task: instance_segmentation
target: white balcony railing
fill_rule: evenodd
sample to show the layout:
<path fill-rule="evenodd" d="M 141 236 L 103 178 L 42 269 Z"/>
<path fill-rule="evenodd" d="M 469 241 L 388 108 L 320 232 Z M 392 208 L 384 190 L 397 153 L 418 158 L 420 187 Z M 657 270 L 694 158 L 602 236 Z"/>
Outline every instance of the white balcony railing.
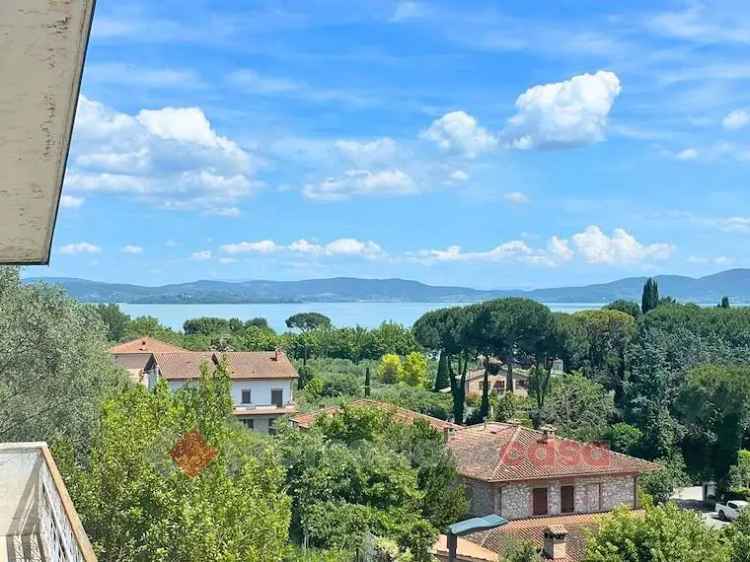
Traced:
<path fill-rule="evenodd" d="M 45 443 L 0 443 L 0 559 L 12 562 L 96 562 L 96 558 L 59 472 Z"/>

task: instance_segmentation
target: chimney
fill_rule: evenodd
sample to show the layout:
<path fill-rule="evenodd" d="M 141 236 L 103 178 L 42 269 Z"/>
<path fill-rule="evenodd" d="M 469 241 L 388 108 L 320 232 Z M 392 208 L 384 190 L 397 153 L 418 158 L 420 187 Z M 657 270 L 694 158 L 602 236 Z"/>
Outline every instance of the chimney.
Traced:
<path fill-rule="evenodd" d="M 444 427 L 443 430 L 443 437 L 444 443 L 448 443 L 450 437 L 451 431 L 449 427 Z"/>
<path fill-rule="evenodd" d="M 568 532 L 564 526 L 560 525 L 551 525 L 544 530 L 544 537 L 543 554 L 545 558 L 553 560 L 561 560 L 567 558 L 566 547 L 566 540 Z"/>
<path fill-rule="evenodd" d="M 274 351 L 274 355 L 273 360 L 275 361 L 279 361 L 281 352 L 280 348 L 276 347 Z"/>
<path fill-rule="evenodd" d="M 541 442 L 547 443 L 555 439 L 556 428 L 550 425 L 546 425 L 539 428 L 542 430 L 543 434 Z"/>

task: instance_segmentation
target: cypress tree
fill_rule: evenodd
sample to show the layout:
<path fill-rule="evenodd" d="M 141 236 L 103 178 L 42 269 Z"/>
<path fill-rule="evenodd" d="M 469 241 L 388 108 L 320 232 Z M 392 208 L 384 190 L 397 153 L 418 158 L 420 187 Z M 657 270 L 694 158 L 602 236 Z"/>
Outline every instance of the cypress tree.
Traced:
<path fill-rule="evenodd" d="M 659 303 L 659 296 L 658 285 L 655 279 L 649 278 L 644 285 L 642 297 L 642 312 L 645 314 L 651 310 L 655 309 Z"/>
<path fill-rule="evenodd" d="M 490 411 L 489 388 L 489 369 L 486 363 L 484 373 L 483 386 L 482 399 L 480 409 L 480 419 L 485 420 L 489 415 Z"/>
<path fill-rule="evenodd" d="M 366 398 L 369 398 L 371 393 L 371 381 L 370 368 L 371 367 L 367 366 L 365 372 L 365 384 L 364 393 Z"/>
<path fill-rule="evenodd" d="M 730 302 L 729 297 L 724 296 L 721 301 L 720 307 L 722 308 L 729 309 L 730 307 Z"/>
<path fill-rule="evenodd" d="M 437 372 L 433 391 L 439 391 L 450 386 L 449 374 L 448 372 L 447 355 L 441 350 L 439 357 Z"/>

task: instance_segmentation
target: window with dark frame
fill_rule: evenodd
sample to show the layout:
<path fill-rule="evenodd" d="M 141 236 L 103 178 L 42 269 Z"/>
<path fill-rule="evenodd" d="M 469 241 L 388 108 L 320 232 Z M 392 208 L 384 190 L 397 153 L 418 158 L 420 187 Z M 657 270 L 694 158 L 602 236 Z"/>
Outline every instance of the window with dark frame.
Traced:
<path fill-rule="evenodd" d="M 282 389 L 272 389 L 271 394 L 271 402 L 274 406 L 279 407 L 283 407 L 283 393 Z"/>
<path fill-rule="evenodd" d="M 560 491 L 561 495 L 561 513 L 573 513 L 575 510 L 575 489 L 573 485 L 566 485 L 561 487 Z"/>
<path fill-rule="evenodd" d="M 251 390 L 249 389 L 243 389 L 241 393 L 241 403 L 244 404 L 249 404 L 252 402 L 251 397 L 252 397 Z"/>
<path fill-rule="evenodd" d="M 253 430 L 254 428 L 254 420 L 252 419 L 242 419 L 241 421 L 248 429 Z"/>
<path fill-rule="evenodd" d="M 548 488 L 534 488 L 532 494 L 532 515 L 535 516 L 548 515 Z"/>

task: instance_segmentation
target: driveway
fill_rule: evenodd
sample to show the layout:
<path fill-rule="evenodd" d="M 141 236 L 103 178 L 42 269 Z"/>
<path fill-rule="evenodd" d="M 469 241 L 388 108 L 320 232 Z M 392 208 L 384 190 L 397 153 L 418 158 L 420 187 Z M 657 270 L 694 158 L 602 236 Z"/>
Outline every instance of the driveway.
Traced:
<path fill-rule="evenodd" d="M 730 524 L 720 520 L 717 513 L 703 506 L 702 497 L 702 487 L 698 486 L 690 487 L 677 489 L 672 498 L 680 507 L 699 512 L 705 524 L 710 528 L 720 529 Z"/>

